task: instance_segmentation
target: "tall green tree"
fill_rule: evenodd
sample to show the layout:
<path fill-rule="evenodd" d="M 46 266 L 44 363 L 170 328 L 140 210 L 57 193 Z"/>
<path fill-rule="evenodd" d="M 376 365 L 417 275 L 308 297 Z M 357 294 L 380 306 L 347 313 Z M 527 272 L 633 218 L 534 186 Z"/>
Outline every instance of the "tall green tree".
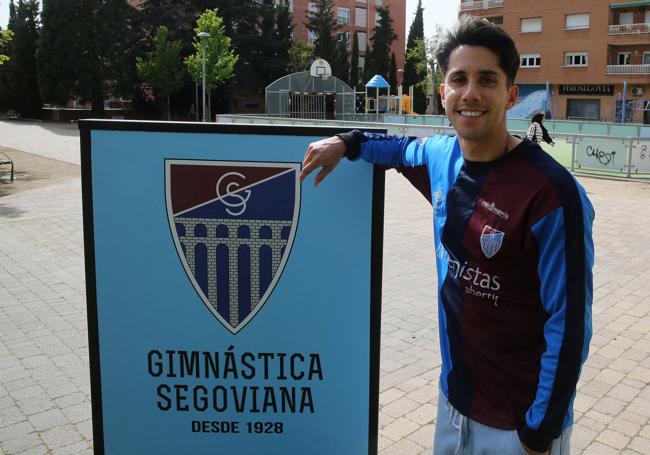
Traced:
<path fill-rule="evenodd" d="M 358 38 L 357 33 L 353 33 L 352 49 L 351 53 L 350 70 L 350 84 L 353 88 L 355 87 L 359 87 L 362 85 L 360 80 L 359 65 L 359 53 Z"/>
<path fill-rule="evenodd" d="M 314 44 L 314 51 L 315 57 L 324 59 L 330 63 L 335 61 L 337 54 L 337 44 L 336 33 L 340 27 L 335 16 L 333 8 L 334 0 L 317 0 L 315 3 L 316 7 L 314 12 L 308 12 L 308 19 L 305 25 L 316 37 Z"/>
<path fill-rule="evenodd" d="M 63 105 L 78 94 L 78 81 L 79 77 L 78 60 L 81 55 L 79 29 L 69 25 L 80 21 L 79 12 L 80 2 L 65 0 L 43 0 L 43 10 L 41 14 L 42 27 L 37 56 L 37 62 L 39 81 L 42 97 L 45 102 Z"/>
<path fill-rule="evenodd" d="M 391 87 L 392 94 L 397 94 L 398 84 L 397 75 L 397 71 L 396 58 L 394 53 L 392 53 L 391 56 L 388 77 L 388 81 Z"/>
<path fill-rule="evenodd" d="M 348 84 L 350 83 L 349 76 L 350 70 L 349 55 L 347 50 L 348 46 L 348 42 L 344 34 L 341 39 L 338 40 L 334 59 L 331 63 L 332 75 L 338 78 Z"/>
<path fill-rule="evenodd" d="M 14 33 L 10 30 L 3 30 L 0 26 L 0 66 L 4 63 L 9 60 L 8 51 L 8 46 L 11 41 Z"/>
<path fill-rule="evenodd" d="M 314 59 L 314 46 L 302 40 L 294 40 L 291 45 L 288 52 L 288 56 L 287 71 L 290 73 L 305 71 L 309 70 L 311 64 Z"/>
<path fill-rule="evenodd" d="M 7 87 L 10 91 L 12 107 L 24 117 L 37 118 L 41 116 L 42 101 L 41 100 L 36 69 L 36 54 L 40 31 L 39 12 L 39 0 L 19 0 L 15 4 L 13 0 L 10 3 L 10 14 L 8 27 L 13 33 L 13 39 L 9 46 L 10 50 L 9 54 Z"/>
<path fill-rule="evenodd" d="M 408 55 L 413 58 L 416 63 L 416 70 L 419 80 L 416 85 L 423 93 L 433 95 L 433 110 L 434 114 L 440 113 L 441 107 L 439 89 L 440 85 L 443 81 L 443 76 L 439 66 L 435 59 L 435 52 L 439 44 L 442 37 L 442 29 L 437 27 L 434 37 L 429 40 L 424 38 L 416 40 L 416 43 Z"/>
<path fill-rule="evenodd" d="M 44 85 L 44 94 L 48 101 L 64 102 L 64 98 L 75 97 L 91 102 L 93 115 L 103 117 L 105 100 L 110 96 L 129 96 L 132 92 L 135 76 L 135 59 L 133 53 L 135 38 L 132 26 L 134 10 L 126 0 L 45 0 L 43 22 L 43 26 L 47 31 L 39 48 L 39 72 Z M 75 26 L 69 25 L 71 20 Z"/>
<path fill-rule="evenodd" d="M 291 35 L 294 28 L 291 19 L 288 6 L 281 2 L 276 5 L 274 0 L 264 0 L 260 6 L 260 32 L 258 41 L 252 61 L 253 67 L 259 76 L 259 88 L 263 89 L 271 83 L 284 75 L 288 60 L 288 52 L 291 42 Z"/>
<path fill-rule="evenodd" d="M 223 22 L 216 9 L 205 11 L 197 20 L 195 30 L 196 35 L 204 32 L 209 34 L 209 38 L 204 38 L 206 69 L 206 87 L 212 89 L 232 77 L 238 57 L 231 48 L 231 39 L 225 35 Z M 195 52 L 185 58 L 184 62 L 189 73 L 196 82 L 202 82 L 202 58 L 201 41 L 197 36 L 193 43 Z"/>
<path fill-rule="evenodd" d="M 11 79 L 9 76 L 10 74 L 8 62 L 10 58 L 11 50 L 10 45 L 13 35 L 12 31 L 8 30 L 0 30 L 0 112 L 12 107 L 13 102 L 13 97 L 10 88 L 10 83 Z"/>
<path fill-rule="evenodd" d="M 406 57 L 402 84 L 406 91 L 410 86 L 414 86 L 413 97 L 413 108 L 416 113 L 420 114 L 424 114 L 426 110 L 426 94 L 418 83 L 421 79 L 416 68 L 421 61 L 421 54 L 411 52 L 416 47 L 418 40 L 424 40 L 424 34 L 423 11 L 421 0 L 419 0 L 413 21 L 410 27 L 407 40 Z"/>
<path fill-rule="evenodd" d="M 165 100 L 167 120 L 171 120 L 170 97 L 183 87 L 184 69 L 180 58 L 180 54 L 182 45 L 180 40 L 169 40 L 168 35 L 168 29 L 164 26 L 159 26 L 153 39 L 153 48 L 151 52 L 148 52 L 145 58 L 138 57 L 136 61 L 137 74 L 140 79 L 146 82 L 154 89 L 157 100 L 161 101 Z"/>
<path fill-rule="evenodd" d="M 377 74 L 387 79 L 389 78 L 390 60 L 390 49 L 393 42 L 397 37 L 393 28 L 393 22 L 390 13 L 389 7 L 377 7 L 377 13 L 379 16 L 378 24 L 373 28 L 373 35 L 370 39 L 372 44 L 370 52 L 367 53 L 366 64 L 369 68 L 371 74 Z"/>

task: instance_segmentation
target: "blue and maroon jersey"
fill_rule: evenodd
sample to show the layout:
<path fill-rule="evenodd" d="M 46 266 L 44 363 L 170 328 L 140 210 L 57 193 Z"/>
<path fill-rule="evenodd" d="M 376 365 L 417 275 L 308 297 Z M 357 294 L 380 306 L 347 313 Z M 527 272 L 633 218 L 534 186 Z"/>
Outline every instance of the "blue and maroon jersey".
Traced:
<path fill-rule="evenodd" d="M 353 132 L 342 135 L 349 153 L 369 162 L 398 169 L 429 199 L 433 206 L 436 260 L 438 276 L 440 344 L 442 358 L 441 389 L 453 406 L 466 416 L 491 427 L 518 431 L 522 441 L 530 448 L 542 451 L 573 421 L 572 406 L 581 367 L 587 356 L 591 332 L 592 270 L 594 255 L 591 231 L 594 211 L 584 191 L 571 174 L 534 143 L 525 140 L 508 153 L 491 162 L 464 161 L 457 136 L 440 135 L 424 139 Z"/>

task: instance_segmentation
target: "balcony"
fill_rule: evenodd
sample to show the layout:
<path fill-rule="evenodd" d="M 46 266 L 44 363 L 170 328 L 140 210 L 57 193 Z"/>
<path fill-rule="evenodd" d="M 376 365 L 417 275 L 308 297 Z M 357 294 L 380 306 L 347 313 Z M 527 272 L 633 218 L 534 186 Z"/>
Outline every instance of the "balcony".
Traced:
<path fill-rule="evenodd" d="M 614 25 L 608 25 L 608 35 L 629 35 L 650 34 L 650 23 L 638 23 L 636 24 Z"/>
<path fill-rule="evenodd" d="M 460 4 L 460 10 L 463 11 L 486 9 L 498 7 L 503 7 L 504 0 L 475 0 L 473 1 L 462 1 Z"/>
<path fill-rule="evenodd" d="M 638 65 L 607 65 L 607 75 L 627 75 L 631 74 L 636 75 L 650 75 L 650 64 L 642 64 Z"/>

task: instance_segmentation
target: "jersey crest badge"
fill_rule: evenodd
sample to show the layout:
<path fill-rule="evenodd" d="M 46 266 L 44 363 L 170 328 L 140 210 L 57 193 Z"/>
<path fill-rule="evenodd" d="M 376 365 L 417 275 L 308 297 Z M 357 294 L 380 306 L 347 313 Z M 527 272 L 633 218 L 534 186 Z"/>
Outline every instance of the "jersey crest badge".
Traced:
<path fill-rule="evenodd" d="M 183 267 L 192 285 L 205 306 L 227 330 L 235 334 L 249 323 L 267 301 L 280 277 L 288 259 L 296 232 L 300 204 L 299 163 L 264 163 L 187 160 L 165 160 L 165 185 L 168 220 L 174 244 Z"/>
<path fill-rule="evenodd" d="M 503 240 L 505 234 L 502 232 L 487 225 L 485 225 L 482 232 L 480 239 L 480 243 L 481 249 L 487 258 L 492 258 L 499 250 L 502 244 Z"/>

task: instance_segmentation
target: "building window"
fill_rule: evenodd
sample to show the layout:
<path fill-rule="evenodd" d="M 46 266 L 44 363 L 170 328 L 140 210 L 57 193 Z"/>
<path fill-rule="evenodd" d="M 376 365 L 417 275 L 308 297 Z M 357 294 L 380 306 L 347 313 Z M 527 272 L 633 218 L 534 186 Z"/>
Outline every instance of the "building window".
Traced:
<path fill-rule="evenodd" d="M 338 32 L 337 34 L 337 38 L 339 42 L 344 43 L 347 50 L 350 50 L 351 47 L 350 34 L 349 32 Z"/>
<path fill-rule="evenodd" d="M 565 29 L 588 29 L 590 21 L 590 14 L 586 13 L 581 14 L 570 14 L 565 16 Z"/>
<path fill-rule="evenodd" d="M 537 17 L 535 18 L 527 18 L 521 19 L 520 24 L 520 33 L 542 32 L 542 17 Z"/>
<path fill-rule="evenodd" d="M 600 120 L 600 99 L 567 99 L 567 119 L 584 120 Z"/>
<path fill-rule="evenodd" d="M 568 53 L 565 53 L 564 66 L 571 67 L 580 67 L 588 65 L 588 53 L 584 52 L 572 52 Z"/>
<path fill-rule="evenodd" d="M 646 9 L 645 14 L 645 22 L 646 24 L 650 24 L 650 9 Z"/>
<path fill-rule="evenodd" d="M 294 12 L 294 0 L 288 0 L 288 8 L 289 12 Z"/>
<path fill-rule="evenodd" d="M 364 68 L 365 70 L 365 57 L 360 56 L 358 62 L 358 67 L 363 70 Z"/>
<path fill-rule="evenodd" d="M 367 3 L 367 0 L 356 0 L 357 3 Z"/>
<path fill-rule="evenodd" d="M 643 54 L 643 58 L 642 62 L 643 62 L 642 64 L 646 65 L 650 65 L 650 52 L 644 52 Z"/>
<path fill-rule="evenodd" d="M 337 8 L 338 22 L 341 25 L 348 25 L 351 23 L 350 14 L 350 9 L 348 8 Z"/>
<path fill-rule="evenodd" d="M 365 52 L 367 49 L 367 34 L 363 32 L 357 32 L 359 52 Z"/>
<path fill-rule="evenodd" d="M 362 27 L 366 27 L 367 25 L 367 10 L 363 8 L 355 8 L 355 26 Z"/>
<path fill-rule="evenodd" d="M 317 12 L 318 11 L 318 7 L 317 3 L 310 1 L 308 4 L 308 12 L 311 14 L 313 14 Z"/>
<path fill-rule="evenodd" d="M 619 52 L 617 55 L 617 64 L 620 65 L 628 65 L 630 64 L 630 60 L 631 54 L 630 52 Z"/>
<path fill-rule="evenodd" d="M 537 53 L 527 53 L 523 54 L 520 54 L 520 68 L 537 68 L 541 66 L 541 54 Z"/>
<path fill-rule="evenodd" d="M 376 0 L 376 6 L 379 7 L 384 5 L 384 4 L 383 0 Z"/>
<path fill-rule="evenodd" d="M 630 25 L 634 23 L 634 13 L 632 12 L 621 12 L 623 13 L 619 13 L 619 25 Z"/>
<path fill-rule="evenodd" d="M 314 45 L 317 38 L 317 36 L 315 32 L 311 30 L 308 30 L 308 43 L 312 45 Z"/>

